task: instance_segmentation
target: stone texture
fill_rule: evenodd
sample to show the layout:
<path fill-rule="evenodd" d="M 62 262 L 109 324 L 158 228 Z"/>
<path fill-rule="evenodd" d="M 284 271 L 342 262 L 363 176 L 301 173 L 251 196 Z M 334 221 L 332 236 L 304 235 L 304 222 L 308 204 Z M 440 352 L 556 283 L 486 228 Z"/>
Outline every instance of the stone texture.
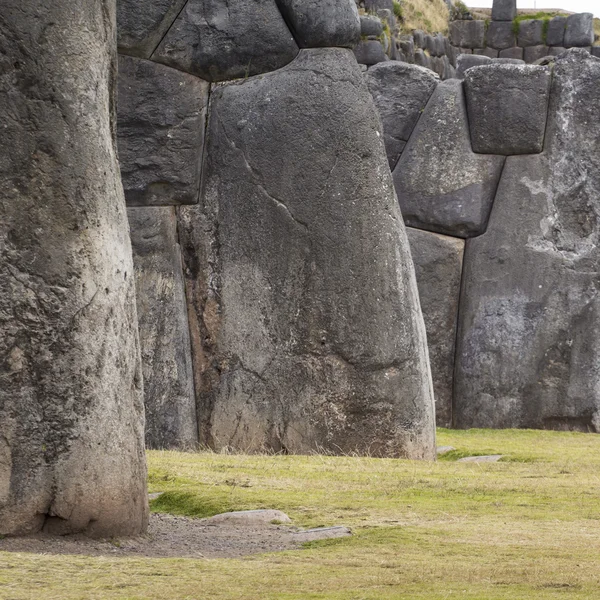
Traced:
<path fill-rule="evenodd" d="M 493 64 L 512 64 L 523 65 L 526 63 L 522 60 L 513 58 L 498 58 L 493 61 Z"/>
<path fill-rule="evenodd" d="M 148 515 L 143 430 L 142 382 L 137 331 L 133 269 L 124 200 L 116 156 L 113 94 L 116 69 L 115 4 L 109 1 L 80 0 L 75 11 L 70 1 L 4 0 L 0 6 L 0 117 L 3 143 L 0 158 L 0 534 L 57 533 L 83 532 L 92 536 L 133 535 L 145 531 Z"/>
<path fill-rule="evenodd" d="M 414 42 L 416 47 L 421 49 L 425 49 L 426 47 L 425 34 L 423 31 L 419 30 L 414 30 L 413 33 Z"/>
<path fill-rule="evenodd" d="M 297 532 L 293 534 L 295 541 L 303 543 L 327 539 L 333 539 L 352 536 L 352 532 L 348 527 L 340 526 L 336 526 L 332 527 L 321 527 Z"/>
<path fill-rule="evenodd" d="M 548 101 L 551 78 L 549 68 L 529 65 L 493 64 L 469 70 L 465 75 L 465 88 L 472 146 L 473 150 L 480 153 L 509 155 L 538 153 L 542 151 L 546 124 Z"/>
<path fill-rule="evenodd" d="M 493 0 L 492 11 L 492 21 L 507 21 L 512 22 L 517 15 L 517 4 L 516 0 Z"/>
<path fill-rule="evenodd" d="M 298 47 L 274 0 L 189 0 L 152 56 L 153 60 L 213 82 L 246 77 L 279 69 L 293 60 L 298 52 Z"/>
<path fill-rule="evenodd" d="M 458 460 L 457 462 L 466 463 L 494 463 L 500 461 L 503 457 L 503 455 L 477 455 L 475 456 L 465 457 Z"/>
<path fill-rule="evenodd" d="M 415 64 L 418 66 L 429 69 L 431 68 L 431 60 L 429 56 L 425 54 L 423 50 L 417 49 L 415 52 Z"/>
<path fill-rule="evenodd" d="M 600 102 L 600 61 L 580 50 L 573 50 L 555 60 L 545 148 L 543 154 L 508 158 L 486 234 L 466 243 L 455 389 L 455 422 L 461 427 L 523 427 L 600 431 L 600 298 L 599 294 L 600 182 L 600 125 L 596 108 Z"/>
<path fill-rule="evenodd" d="M 165 66 L 141 59 L 125 56 L 119 56 L 118 114 L 118 134 L 120 166 L 127 204 L 131 206 L 152 205 L 159 206 L 197 203 L 198 199 L 209 84 L 195 77 Z"/>
<path fill-rule="evenodd" d="M 301 48 L 318 47 L 345 47 L 352 48 L 356 46 L 360 40 L 361 30 L 361 23 L 355 0 L 276 0 L 281 12 L 297 43 Z"/>
<path fill-rule="evenodd" d="M 428 69 L 395 61 L 389 61 L 375 66 L 370 69 L 367 76 L 369 87 L 383 124 L 384 140 L 390 168 L 393 169 L 420 116 L 439 81 L 438 77 Z"/>
<path fill-rule="evenodd" d="M 246 451 L 274 450 L 295 453 L 320 451 L 428 458 L 435 457 L 433 400 L 424 329 L 408 244 L 387 164 L 379 120 L 367 84 L 350 51 L 342 49 L 302 50 L 297 60 L 278 72 L 217 88 L 212 95 L 206 185 L 202 205 L 180 208 L 180 237 L 185 259 L 195 368 L 201 441 L 215 448 L 237 448 Z"/>
<path fill-rule="evenodd" d="M 486 48 L 478 49 L 474 49 L 473 54 L 476 55 L 486 56 L 493 59 L 493 58 L 497 58 L 499 54 L 499 51 L 493 48 L 487 47 Z"/>
<path fill-rule="evenodd" d="M 549 47 L 548 54 L 550 56 L 558 56 L 562 54 L 567 51 L 567 49 L 559 46 Z"/>
<path fill-rule="evenodd" d="M 174 207 L 128 208 L 134 262 L 138 319 L 144 381 L 144 397 L 146 420 L 146 447 L 156 449 L 177 449 L 190 450 L 198 447 L 198 427 L 196 414 L 188 320 L 182 266 L 182 259 L 177 237 L 177 221 Z"/>
<path fill-rule="evenodd" d="M 549 55 L 549 47 L 544 45 L 540 45 L 536 46 L 529 46 L 524 48 L 524 59 L 527 64 L 532 64 L 544 57 Z"/>
<path fill-rule="evenodd" d="M 483 48 L 485 45 L 485 22 L 481 20 L 471 20 L 467 21 L 452 21 L 449 26 L 450 30 L 450 38 L 453 45 L 471 49 L 476 48 Z"/>
<path fill-rule="evenodd" d="M 492 21 L 489 25 L 486 38 L 488 46 L 500 50 L 507 49 L 516 46 L 516 37 L 514 33 L 512 21 Z"/>
<path fill-rule="evenodd" d="M 376 40 L 361 40 L 354 50 L 355 58 L 359 64 L 363 64 L 368 66 L 372 66 L 382 62 L 388 61 L 389 59 L 380 41 Z"/>
<path fill-rule="evenodd" d="M 379 37 L 383 32 L 383 26 L 382 22 L 378 17 L 370 15 L 364 15 L 360 17 L 361 35 Z"/>
<path fill-rule="evenodd" d="M 514 47 L 499 51 L 499 58 L 508 58 L 522 60 L 524 55 L 523 48 L 518 47 Z"/>
<path fill-rule="evenodd" d="M 462 81 L 448 80 L 438 85 L 414 131 L 394 171 L 394 181 L 405 223 L 410 226 L 460 237 L 479 236 L 485 229 L 504 160 L 502 156 L 476 154 L 472 151 Z"/>
<path fill-rule="evenodd" d="M 455 347 L 463 255 L 465 242 L 463 240 L 416 229 L 406 228 L 414 263 L 421 306 L 426 328 L 436 407 L 436 422 L 438 426 L 449 428 L 452 424 L 452 407 Z"/>
<path fill-rule="evenodd" d="M 263 524 L 265 525 L 270 524 L 274 521 L 282 523 L 290 523 L 291 519 L 287 514 L 279 510 L 273 509 L 258 509 L 256 510 L 236 511 L 218 514 L 205 520 L 205 522 L 212 524 L 234 523 L 239 526 L 250 526 Z"/>
<path fill-rule="evenodd" d="M 490 57 L 471 54 L 462 54 L 457 57 L 456 76 L 459 79 L 464 79 L 464 75 L 467 69 L 472 67 L 490 64 L 492 63 L 492 59 Z"/>
<path fill-rule="evenodd" d="M 591 51 L 591 54 L 596 57 L 600 58 L 600 46 L 594 46 Z"/>
<path fill-rule="evenodd" d="M 593 13 L 579 13 L 571 15 L 567 18 L 567 22 L 564 37 L 564 46 L 568 48 L 573 47 L 581 47 L 592 46 L 594 42 Z"/>
<path fill-rule="evenodd" d="M 543 32 L 543 21 L 539 19 L 527 19 L 519 22 L 518 45 L 522 47 L 544 45 Z"/>
<path fill-rule="evenodd" d="M 550 19 L 548 26 L 546 37 L 546 44 L 550 46 L 564 46 L 564 38 L 567 21 L 567 17 L 557 16 Z"/>
<path fill-rule="evenodd" d="M 150 0 L 143 2 L 139 0 L 117 0 L 117 28 L 119 52 L 143 58 L 149 58 L 171 26 L 185 4 L 187 0 Z"/>

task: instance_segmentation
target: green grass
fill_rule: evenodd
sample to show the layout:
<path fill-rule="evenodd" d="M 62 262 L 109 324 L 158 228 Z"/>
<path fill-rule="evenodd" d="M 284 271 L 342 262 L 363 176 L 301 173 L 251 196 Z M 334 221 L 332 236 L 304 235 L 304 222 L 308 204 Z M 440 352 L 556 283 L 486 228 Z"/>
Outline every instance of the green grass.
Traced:
<path fill-rule="evenodd" d="M 544 45 L 546 42 L 549 23 L 552 18 L 560 15 L 560 11 L 554 12 L 543 12 L 519 14 L 513 21 L 513 32 L 517 37 L 519 34 L 519 26 L 522 21 L 535 19 L 536 20 L 542 20 L 542 38 Z"/>
<path fill-rule="evenodd" d="M 101 558 L 0 553 L 0 598 L 15 600 L 34 598 L 70 600 L 75 599 L 313 599 L 366 600 L 409 599 L 530 600 L 600 598 L 600 436 L 572 433 L 528 431 L 438 430 L 438 444 L 457 448 L 436 463 L 370 458 L 315 456 L 258 456 L 148 452 L 150 492 L 165 492 L 151 504 L 153 510 L 203 517 L 223 511 L 270 507 L 283 510 L 301 527 L 343 524 L 353 527 L 354 537 L 310 544 L 303 550 L 234 559 L 204 560 L 180 559 Z M 476 454 L 504 454 L 503 463 L 458 463 L 457 458 Z"/>

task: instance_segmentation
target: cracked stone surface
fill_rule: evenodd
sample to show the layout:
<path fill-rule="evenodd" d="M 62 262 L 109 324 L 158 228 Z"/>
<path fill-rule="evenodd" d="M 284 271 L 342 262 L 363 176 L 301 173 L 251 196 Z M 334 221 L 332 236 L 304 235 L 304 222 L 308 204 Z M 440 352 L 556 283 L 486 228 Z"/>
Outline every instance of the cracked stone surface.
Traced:
<path fill-rule="evenodd" d="M 145 531 L 148 515 L 143 430 L 142 386 L 130 241 L 113 135 L 115 123 L 113 97 L 117 50 L 112 45 L 115 2 L 80 0 L 75 11 L 71 2 L 3 0 L 0 10 L 0 116 L 3 144 L 0 150 L 0 534 L 84 532 L 92 536 L 133 535 Z"/>
<path fill-rule="evenodd" d="M 117 0 L 117 24 L 118 46 L 119 52 L 126 54 L 143 58 L 149 58 L 171 26 L 188 0 Z"/>
<path fill-rule="evenodd" d="M 448 80 L 438 85 L 417 124 L 393 173 L 396 190 L 406 225 L 458 237 L 472 237 L 482 234 L 485 229 L 504 162 L 504 156 L 477 154 L 472 151 L 468 121 L 462 81 Z"/>
<path fill-rule="evenodd" d="M 213 82 L 247 77 L 276 70 L 291 62 L 298 54 L 298 47 L 274 0 L 189 0 L 152 56 L 153 60 Z"/>
<path fill-rule="evenodd" d="M 433 399 L 423 323 L 407 239 L 388 168 L 379 121 L 367 85 L 350 49 L 316 49 L 303 51 L 291 65 L 275 73 L 217 87 L 211 100 L 205 187 L 200 205 L 179 207 L 181 243 L 185 260 L 201 441 L 215 448 L 234 448 L 246 451 L 270 450 L 299 453 L 319 451 L 430 458 L 435 456 Z"/>
<path fill-rule="evenodd" d="M 194 450 L 198 445 L 198 436 L 188 319 L 183 277 L 181 253 L 177 236 L 177 221 L 174 207 L 140 207 L 127 210 L 131 233 L 136 285 L 136 296 L 144 381 L 145 427 L 146 448 L 169 449 Z"/>
<path fill-rule="evenodd" d="M 430 70 L 425 68 L 396 61 L 390 61 L 383 63 L 379 63 L 368 70 L 367 75 L 368 85 L 382 121 L 384 136 L 384 140 L 390 168 L 394 168 L 414 128 L 433 92 L 440 81 L 439 77 Z"/>
<path fill-rule="evenodd" d="M 537 155 L 508 157 L 486 234 L 466 243 L 461 311 L 458 340 L 455 397 L 455 423 L 461 427 L 526 427 L 600 432 L 600 125 L 596 108 L 600 103 L 600 61 L 585 51 L 573 49 L 557 58 L 554 66 L 544 153 Z"/>
<path fill-rule="evenodd" d="M 197 203 L 199 195 L 204 134 L 209 90 L 209 84 L 198 78 L 150 61 L 127 56 L 119 56 L 118 94 L 118 118 L 117 129 L 120 166 L 126 201 L 129 206 L 162 206 Z"/>
<path fill-rule="evenodd" d="M 436 407 L 436 424 L 441 427 L 450 427 L 452 423 L 452 405 L 456 335 L 459 305 L 463 255 L 465 244 L 464 240 L 407 227 L 407 233 L 415 268 L 418 290 L 426 328 Z"/>

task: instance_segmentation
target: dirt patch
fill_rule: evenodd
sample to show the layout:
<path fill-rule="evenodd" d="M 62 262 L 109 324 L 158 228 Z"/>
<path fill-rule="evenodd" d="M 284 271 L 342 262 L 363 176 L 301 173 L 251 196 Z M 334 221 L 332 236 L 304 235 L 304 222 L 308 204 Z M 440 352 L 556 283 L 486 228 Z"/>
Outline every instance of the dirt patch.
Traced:
<path fill-rule="evenodd" d="M 297 549 L 306 541 L 351 535 L 348 529 L 340 527 L 320 530 L 303 531 L 293 527 L 266 523 L 241 524 L 235 521 L 214 522 L 209 519 L 198 519 L 161 514 L 152 514 L 147 534 L 136 538 L 105 540 L 92 540 L 82 535 L 56 536 L 41 534 L 25 537 L 11 537 L 0 540 L 0 551 L 69 555 L 138 557 L 169 558 L 233 558 L 261 553 Z"/>

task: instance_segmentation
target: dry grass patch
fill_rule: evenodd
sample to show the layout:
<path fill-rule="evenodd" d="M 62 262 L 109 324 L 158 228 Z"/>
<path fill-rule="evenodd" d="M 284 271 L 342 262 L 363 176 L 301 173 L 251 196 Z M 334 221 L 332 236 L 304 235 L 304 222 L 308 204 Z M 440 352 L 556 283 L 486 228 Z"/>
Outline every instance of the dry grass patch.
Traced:
<path fill-rule="evenodd" d="M 405 0 L 401 3 L 402 9 L 403 21 L 401 25 L 403 32 L 410 33 L 415 29 L 419 29 L 431 33 L 439 32 L 445 34 L 448 32 L 448 23 L 449 15 L 448 8 L 444 0 Z"/>
<path fill-rule="evenodd" d="M 466 599 L 475 600 L 600 598 L 600 435 L 530 431 L 439 431 L 438 444 L 455 446 L 455 457 L 467 454 L 504 454 L 505 462 L 482 464 L 457 463 L 451 456 L 436 463 L 370 458 L 219 455 L 149 452 L 150 491 L 166 493 L 152 508 L 202 516 L 225 510 L 268 507 L 284 510 L 300 526 L 342 524 L 351 526 L 356 534 L 352 538 L 309 544 L 305 550 L 235 559 L 203 560 L 177 559 L 123 559 L 0 553 L 0 598 L 15 600 L 37 597 L 47 599 L 282 599 Z"/>

